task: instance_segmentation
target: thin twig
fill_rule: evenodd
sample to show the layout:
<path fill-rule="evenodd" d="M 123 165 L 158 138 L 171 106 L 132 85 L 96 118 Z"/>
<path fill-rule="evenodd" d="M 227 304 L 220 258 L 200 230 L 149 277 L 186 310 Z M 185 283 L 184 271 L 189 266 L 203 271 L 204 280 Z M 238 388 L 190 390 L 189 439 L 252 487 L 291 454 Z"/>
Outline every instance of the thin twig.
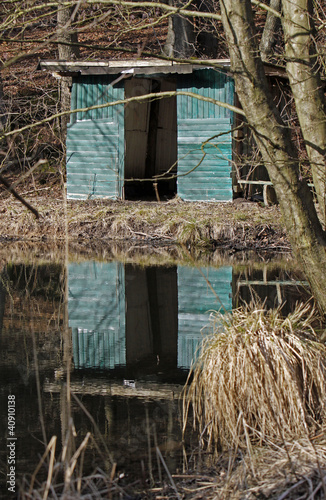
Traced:
<path fill-rule="evenodd" d="M 277 500 L 284 500 L 291 491 L 295 489 L 299 486 L 305 482 L 305 479 L 303 479 L 293 485 L 283 493 L 281 494 L 283 495 L 279 496 Z"/>

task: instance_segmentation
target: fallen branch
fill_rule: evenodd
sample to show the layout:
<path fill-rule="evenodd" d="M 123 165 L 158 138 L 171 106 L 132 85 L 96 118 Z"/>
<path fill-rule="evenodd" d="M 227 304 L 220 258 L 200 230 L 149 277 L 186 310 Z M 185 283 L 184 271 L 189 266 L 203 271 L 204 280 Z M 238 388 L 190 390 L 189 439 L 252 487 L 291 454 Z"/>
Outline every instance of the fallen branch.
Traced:
<path fill-rule="evenodd" d="M 34 214 L 37 219 L 40 217 L 39 212 L 33 207 L 20 195 L 17 192 L 8 182 L 9 181 L 5 180 L 0 174 L 0 181 L 11 194 L 25 206 L 29 210 Z"/>

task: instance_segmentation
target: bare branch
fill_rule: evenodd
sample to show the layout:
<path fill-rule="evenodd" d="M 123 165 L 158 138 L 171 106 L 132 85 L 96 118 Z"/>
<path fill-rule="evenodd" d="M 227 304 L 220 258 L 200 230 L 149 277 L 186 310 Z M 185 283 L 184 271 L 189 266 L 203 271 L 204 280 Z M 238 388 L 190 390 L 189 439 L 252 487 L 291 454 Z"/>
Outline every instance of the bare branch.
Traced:
<path fill-rule="evenodd" d="M 14 188 L 8 182 L 1 174 L 0 177 L 0 181 L 12 195 L 24 205 L 29 210 L 34 214 L 37 219 L 40 217 L 39 212 L 33 207 L 21 196 L 20 196 Z"/>
<path fill-rule="evenodd" d="M 70 114 L 82 113 L 97 109 L 101 109 L 118 105 L 125 104 L 136 101 L 141 101 L 149 99 L 159 99 L 182 95 L 194 98 L 203 101 L 212 103 L 216 105 L 230 110 L 243 116 L 246 116 L 243 110 L 233 105 L 204 96 L 199 95 L 191 92 L 181 91 L 171 92 L 166 92 L 152 93 L 141 96 L 135 96 L 130 98 L 119 100 L 109 103 L 71 110 L 55 114 L 45 119 L 8 132 L 2 133 L 0 136 L 0 140 L 5 138 L 39 126 L 52 121 L 57 118 Z"/>

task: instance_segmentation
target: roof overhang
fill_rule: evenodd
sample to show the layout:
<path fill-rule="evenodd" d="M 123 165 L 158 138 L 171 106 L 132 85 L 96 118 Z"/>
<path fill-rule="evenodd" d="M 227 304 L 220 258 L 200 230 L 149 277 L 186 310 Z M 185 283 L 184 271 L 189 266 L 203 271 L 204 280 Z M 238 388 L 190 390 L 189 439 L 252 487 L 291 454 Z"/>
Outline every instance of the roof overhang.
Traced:
<path fill-rule="evenodd" d="M 88 75 L 100 75 L 124 73 L 131 76 L 138 74 L 191 74 L 195 69 L 206 68 L 223 68 L 227 69 L 231 66 L 229 59 L 212 60 L 196 61 L 192 64 L 155 59 L 147 59 L 141 60 L 133 59 L 131 60 L 88 61 L 40 61 L 38 65 L 38 69 L 51 72 L 59 76 Z"/>
<path fill-rule="evenodd" d="M 70 61 L 40 60 L 37 69 L 50 72 L 55 76 L 59 77 L 64 76 L 93 75 L 112 75 L 125 74 L 123 76 L 161 74 L 190 74 L 196 69 L 203 69 L 208 68 L 217 69 L 230 69 L 230 59 L 196 60 L 192 63 L 182 63 L 171 61 L 156 59 L 144 59 L 140 60 L 134 59 L 129 60 L 88 61 Z M 268 77 L 288 78 L 284 67 L 268 63 L 264 63 L 265 72 Z"/>

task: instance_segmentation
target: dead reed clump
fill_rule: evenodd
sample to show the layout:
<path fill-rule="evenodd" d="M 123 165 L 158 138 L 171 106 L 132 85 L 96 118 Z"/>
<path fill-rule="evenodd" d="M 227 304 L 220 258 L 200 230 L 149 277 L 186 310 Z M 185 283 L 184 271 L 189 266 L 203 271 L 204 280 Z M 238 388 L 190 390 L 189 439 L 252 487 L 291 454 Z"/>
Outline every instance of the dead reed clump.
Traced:
<path fill-rule="evenodd" d="M 224 484 L 220 486 L 218 493 L 220 498 L 231 498 L 235 500 L 245 498 L 249 500 L 258 498 L 275 498 L 279 500 L 302 499 L 318 500 L 316 499 L 326 498 L 326 441 L 325 434 L 316 436 L 316 440 L 310 440 L 306 438 L 301 438 L 290 442 L 286 441 L 280 447 L 269 442 L 269 446 L 259 447 L 254 447 L 250 453 L 245 453 L 240 461 L 234 463 L 233 467 L 226 476 Z"/>
<path fill-rule="evenodd" d="M 207 449 L 250 449 L 253 444 L 260 445 L 270 442 L 282 444 L 286 441 L 306 437 L 311 438 L 326 426 L 326 346 L 318 340 L 312 325 L 316 312 L 308 305 L 298 305 L 293 313 L 283 319 L 280 309 L 267 311 L 252 304 L 239 309 L 228 315 L 216 313 L 212 314 L 211 325 L 214 333 L 204 341 L 199 358 L 193 370 L 192 378 L 185 396 L 185 418 L 187 418 L 189 405 L 193 407 L 194 420 L 203 436 L 207 437 Z"/>

